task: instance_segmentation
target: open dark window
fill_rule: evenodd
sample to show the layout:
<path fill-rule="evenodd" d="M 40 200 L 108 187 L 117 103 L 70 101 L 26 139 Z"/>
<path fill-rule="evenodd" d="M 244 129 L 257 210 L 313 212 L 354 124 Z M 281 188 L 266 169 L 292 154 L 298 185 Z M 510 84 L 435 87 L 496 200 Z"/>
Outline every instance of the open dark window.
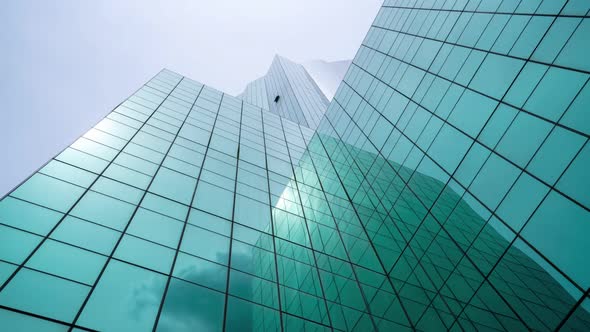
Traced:
<path fill-rule="evenodd" d="M 279 103 L 278 102 L 280 98 L 280 97 L 281 96 L 277 95 L 274 100 L 275 103 Z"/>

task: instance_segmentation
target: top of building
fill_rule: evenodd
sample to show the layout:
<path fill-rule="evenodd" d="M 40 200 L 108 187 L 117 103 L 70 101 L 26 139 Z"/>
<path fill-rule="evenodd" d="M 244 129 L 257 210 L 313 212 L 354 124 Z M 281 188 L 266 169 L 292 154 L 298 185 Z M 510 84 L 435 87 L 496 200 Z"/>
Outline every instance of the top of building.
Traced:
<path fill-rule="evenodd" d="M 307 71 L 303 65 L 294 62 L 282 56 L 276 55 L 267 73 L 262 77 L 255 80 L 248 84 L 243 93 L 237 96 L 245 101 L 265 109 L 280 116 L 313 129 L 317 127 L 330 102 Z"/>

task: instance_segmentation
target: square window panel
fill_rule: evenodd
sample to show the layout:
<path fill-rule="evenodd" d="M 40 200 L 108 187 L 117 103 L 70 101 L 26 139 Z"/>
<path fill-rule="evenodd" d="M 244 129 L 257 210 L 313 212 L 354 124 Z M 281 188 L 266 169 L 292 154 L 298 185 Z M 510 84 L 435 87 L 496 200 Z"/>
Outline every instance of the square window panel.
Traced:
<path fill-rule="evenodd" d="M 550 122 L 532 116 L 521 111 L 516 117 L 502 138 L 497 147 L 496 151 L 503 155 L 521 167 L 525 167 L 549 133 L 553 126 Z"/>
<path fill-rule="evenodd" d="M 135 208 L 133 205 L 99 193 L 88 191 L 71 212 L 72 215 L 121 231 L 125 228 Z"/>
<path fill-rule="evenodd" d="M 142 190 L 146 190 L 152 177 L 149 176 L 125 167 L 116 164 L 112 164 L 104 171 L 104 176 L 124 183 Z"/>
<path fill-rule="evenodd" d="M 590 205 L 590 144 L 587 143 L 583 149 L 579 153 L 557 183 L 556 188 L 560 190 L 582 204 L 589 209 Z"/>
<path fill-rule="evenodd" d="M 590 270 L 587 263 L 587 254 L 590 249 L 590 242 L 586 240 L 590 230 L 590 213 L 553 190 L 542 203 L 523 230 L 522 235 L 529 243 L 542 253 L 549 260 L 568 275 L 584 289 L 590 287 Z"/>
<path fill-rule="evenodd" d="M 188 223 L 212 231 L 229 237 L 231 232 L 231 222 L 227 220 L 200 210 L 195 209 L 191 209 L 190 215 L 188 219 Z"/>
<path fill-rule="evenodd" d="M 156 331 L 221 331 L 223 326 L 225 295 L 206 288 L 173 278 L 170 283 L 166 296 Z"/>
<path fill-rule="evenodd" d="M 483 93 L 499 99 L 503 96 L 523 66 L 524 65 L 524 61 L 504 56 L 493 54 L 488 54 L 469 85 L 473 88 Z"/>
<path fill-rule="evenodd" d="M 542 16 L 533 16 L 529 21 L 524 29 L 519 35 L 518 39 L 511 49 L 509 54 L 516 57 L 524 58 L 528 58 L 535 49 L 540 41 L 545 35 L 549 27 L 554 21 L 553 17 Z M 554 3 L 558 3 L 558 1 L 554 1 Z M 549 1 L 545 1 L 546 4 Z"/>
<path fill-rule="evenodd" d="M 279 312 L 275 310 L 248 302 L 229 295 L 227 307 L 226 327 L 227 331 L 276 331 L 281 330 Z"/>
<path fill-rule="evenodd" d="M 214 214 L 224 218 L 231 219 L 232 215 L 233 201 L 234 193 L 203 181 L 200 181 L 198 185 L 195 197 L 192 206 L 197 208 Z"/>
<path fill-rule="evenodd" d="M 232 241 L 232 254 L 231 267 L 268 280 L 275 281 L 276 279 L 275 260 L 275 256 L 273 252 L 264 250 L 257 247 L 246 244 L 239 241 Z"/>
<path fill-rule="evenodd" d="M 91 188 L 91 190 L 113 197 L 132 204 L 137 204 L 141 199 L 143 195 L 144 191 L 143 191 L 121 182 L 115 181 L 105 177 L 99 177 L 98 179 Z"/>
<path fill-rule="evenodd" d="M 587 37 L 590 33 L 590 19 L 584 18 L 581 24 L 577 28 L 564 47 L 555 61 L 558 65 L 590 71 L 590 65 L 587 60 L 587 55 L 590 54 L 590 43 L 587 42 Z"/>
<path fill-rule="evenodd" d="M 491 154 L 491 155 L 473 182 L 470 187 L 471 192 L 485 204 L 490 210 L 494 210 L 508 191 L 520 173 L 521 171 L 517 168 L 495 154 Z"/>
<path fill-rule="evenodd" d="M 133 218 L 128 228 L 127 233 L 173 248 L 177 247 L 183 227 L 183 223 L 177 220 L 155 212 L 141 208 L 139 208 Z"/>
<path fill-rule="evenodd" d="M 226 290 L 227 274 L 228 267 L 207 260 L 183 253 L 179 251 L 174 269 L 173 276 L 177 278 L 181 279 L 223 292 Z"/>
<path fill-rule="evenodd" d="M 62 180 L 83 187 L 87 188 L 93 183 L 97 176 L 97 175 L 79 168 L 72 166 L 56 160 L 51 160 L 47 165 L 42 168 L 39 172 Z"/>
<path fill-rule="evenodd" d="M 576 130 L 586 135 L 590 135 L 590 113 L 588 110 L 590 107 L 590 83 L 586 83 L 585 87 L 581 91 L 570 106 L 562 118 L 559 122 L 564 125 L 568 127 Z"/>
<path fill-rule="evenodd" d="M 42 237 L 18 230 L 0 224 L 0 259 L 15 264 L 21 264 L 36 247 L 41 241 Z"/>
<path fill-rule="evenodd" d="M 196 184 L 196 179 L 163 167 L 161 167 L 155 177 L 150 187 L 149 191 L 179 202 L 185 204 L 190 204 Z"/>
<path fill-rule="evenodd" d="M 535 210 L 541 201 L 549 191 L 549 187 L 546 186 L 526 173 L 523 172 L 497 210 L 497 214 L 513 229 L 518 232 Z"/>
<path fill-rule="evenodd" d="M 141 206 L 159 213 L 169 216 L 183 222 L 185 221 L 188 210 L 188 207 L 177 202 L 158 196 L 154 195 L 150 193 L 147 193 L 141 203 Z"/>
<path fill-rule="evenodd" d="M 104 255 L 110 255 L 120 236 L 119 232 L 97 224 L 85 221 L 75 217 L 67 216 L 60 224 L 51 235 L 51 238 L 94 251 Z"/>
<path fill-rule="evenodd" d="M 570 17 L 557 17 L 556 19 L 547 33 L 543 38 L 532 56 L 533 60 L 539 61 L 547 63 L 552 63 L 580 22 L 582 18 Z M 549 1 L 544 2 L 548 3 Z"/>
<path fill-rule="evenodd" d="M 468 187 L 477 175 L 481 168 L 488 158 L 491 152 L 490 150 L 477 143 L 474 143 L 462 161 L 455 174 L 454 175 L 455 179 L 465 187 Z"/>
<path fill-rule="evenodd" d="M 557 121 L 569 105 L 574 97 L 576 96 L 590 75 L 578 72 L 555 67 L 551 67 L 537 86 L 532 94 L 525 104 L 524 108 L 535 114 L 552 121 Z"/>
<path fill-rule="evenodd" d="M 469 148 L 472 142 L 470 138 L 447 124 L 445 124 L 435 139 L 428 151 L 429 156 L 444 169 L 450 174 L 454 172 L 463 157 Z"/>
<path fill-rule="evenodd" d="M 23 267 L 0 294 L 0 304 L 35 314 L 69 322 L 73 320 L 89 291 L 91 288 L 86 286 L 25 268 Z M 27 297 L 22 295 L 27 293 Z"/>
<path fill-rule="evenodd" d="M 555 127 L 527 167 L 527 170 L 552 186 L 579 151 L 586 139 L 579 135 L 560 127 Z"/>
<path fill-rule="evenodd" d="M 476 137 L 479 133 L 490 116 L 496 107 L 498 102 L 477 93 L 467 90 L 465 92 L 459 100 L 448 119 L 449 122 L 465 132 L 472 137 Z"/>
<path fill-rule="evenodd" d="M 152 330 L 164 291 L 166 283 L 166 276 L 114 260 L 111 260 L 88 301 L 77 322 L 80 326 L 103 331 L 111 330 L 124 331 L 147 331 Z"/>
<path fill-rule="evenodd" d="M 220 235 L 200 228 L 189 225 L 187 224 L 181 245 L 180 250 L 218 263 L 226 265 L 228 264 L 229 247 L 229 238 Z"/>
<path fill-rule="evenodd" d="M 37 173 L 30 178 L 16 189 L 11 195 L 46 207 L 52 209 L 62 212 L 67 212 L 75 203 L 85 190 L 78 186 L 70 184 L 42 174 Z"/>
<path fill-rule="evenodd" d="M 0 202 L 0 221 L 5 224 L 41 235 L 46 235 L 55 225 L 61 218 L 63 214 L 8 196 Z"/>
<path fill-rule="evenodd" d="M 118 246 L 114 254 L 116 258 L 138 265 L 166 274 L 170 273 L 171 266 L 174 258 L 175 252 L 170 249 L 129 235 L 125 235 Z"/>
<path fill-rule="evenodd" d="M 543 78 L 549 67 L 541 64 L 531 62 L 527 62 L 515 81 L 512 85 L 504 98 L 506 102 L 517 107 L 522 107 L 536 87 L 539 81 Z"/>
<path fill-rule="evenodd" d="M 56 323 L 46 320 L 8 310 L 0 309 L 0 321 L 2 321 L 3 328 L 7 329 L 9 331 L 20 331 L 24 332 L 29 331 L 62 332 L 66 332 L 69 328 L 69 326 Z"/>
<path fill-rule="evenodd" d="M 516 116 L 520 112 L 514 108 L 502 103 L 498 107 L 493 113 L 489 121 L 488 121 L 478 137 L 478 141 L 479 141 L 487 146 L 491 149 L 495 148 L 498 143 Z"/>
<path fill-rule="evenodd" d="M 229 290 L 230 294 L 234 295 L 241 298 L 273 308 L 278 309 L 278 295 L 276 283 L 266 280 L 235 270 L 231 270 Z"/>
<path fill-rule="evenodd" d="M 101 270 L 106 261 L 107 257 L 55 241 L 47 239 L 35 253 L 27 263 L 26 266 L 35 269 L 90 285 L 93 285 Z"/>
<path fill-rule="evenodd" d="M 100 173 L 108 166 L 109 162 L 94 156 L 72 148 L 68 148 L 58 155 L 55 159 L 87 170 L 96 173 Z"/>
<path fill-rule="evenodd" d="M 235 221 L 264 232 L 271 233 L 272 231 L 271 227 L 270 206 L 240 195 L 236 195 L 235 214 Z"/>

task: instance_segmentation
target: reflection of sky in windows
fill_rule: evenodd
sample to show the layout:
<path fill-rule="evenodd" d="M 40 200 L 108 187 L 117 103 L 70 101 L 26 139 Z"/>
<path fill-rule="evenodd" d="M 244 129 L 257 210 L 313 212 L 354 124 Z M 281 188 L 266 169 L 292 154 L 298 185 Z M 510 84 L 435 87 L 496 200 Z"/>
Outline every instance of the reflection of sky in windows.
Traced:
<path fill-rule="evenodd" d="M 268 112 L 164 70 L 97 125 L 0 202 L 0 304 L 13 311 L 0 310 L 9 327 L 25 320 L 32 324 L 71 324 L 102 330 L 186 330 L 232 328 L 250 330 L 277 330 L 280 323 L 296 330 L 323 328 L 369 330 L 477 328 L 551 330 L 560 327 L 587 330 L 590 323 L 587 307 L 590 278 L 587 260 L 588 213 L 585 171 L 590 153 L 586 128 L 575 124 L 585 100 L 589 76 L 586 68 L 567 68 L 577 63 L 576 48 L 564 39 L 566 54 L 553 56 L 560 66 L 540 62 L 535 74 L 525 69 L 527 46 L 517 35 L 513 54 L 504 35 L 492 55 L 460 44 L 470 38 L 457 36 L 457 45 L 435 41 L 388 24 L 399 13 L 424 20 L 433 20 L 426 9 L 384 7 L 379 15 L 316 132 L 285 119 L 290 117 L 306 126 L 313 121 L 313 90 L 302 86 L 307 77 L 295 66 L 277 57 L 272 79 L 252 89 L 284 89 L 280 99 Z M 548 98 L 547 91 L 562 91 L 556 98 Z M 523 23 L 526 14 L 513 21 Z M 426 54 L 406 56 L 409 51 Z M 457 16 L 473 13 L 453 11 Z M 479 21 L 472 28 L 483 28 Z"/>

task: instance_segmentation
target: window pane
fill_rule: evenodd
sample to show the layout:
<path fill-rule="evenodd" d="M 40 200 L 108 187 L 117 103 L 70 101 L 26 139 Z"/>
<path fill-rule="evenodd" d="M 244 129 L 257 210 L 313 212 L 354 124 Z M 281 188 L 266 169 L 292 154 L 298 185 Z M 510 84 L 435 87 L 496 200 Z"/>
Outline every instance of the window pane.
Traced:
<path fill-rule="evenodd" d="M 196 208 L 206 211 L 225 218 L 231 219 L 232 214 L 233 200 L 234 193 L 203 181 L 200 181 L 197 187 L 196 195 L 192 204 Z"/>
<path fill-rule="evenodd" d="M 226 326 L 226 331 L 276 331 L 280 330 L 280 320 L 278 311 L 277 311 L 261 306 L 230 296 L 228 299 Z"/>
<path fill-rule="evenodd" d="M 51 235 L 51 238 L 69 243 L 73 245 L 82 247 L 92 251 L 95 251 L 109 256 L 117 241 L 120 235 L 120 233 L 111 229 L 76 218 L 67 216 Z"/>
<path fill-rule="evenodd" d="M 590 145 L 586 143 L 586 146 L 582 149 L 558 182 L 556 187 L 585 206 L 590 208 L 590 174 L 588 171 L 590 168 Z"/>
<path fill-rule="evenodd" d="M 95 192 L 89 191 L 84 196 L 78 203 L 72 211 L 72 215 L 92 221 L 101 224 L 105 226 L 114 228 L 118 230 L 123 230 L 128 222 L 135 208 L 134 206 L 125 202 Z"/>
<path fill-rule="evenodd" d="M 0 309 L 0 320 L 4 329 L 8 331 L 16 331 L 20 332 L 33 331 L 60 332 L 67 332 L 70 327 L 51 322 L 47 320 L 40 319 L 27 315 L 8 310 Z"/>
<path fill-rule="evenodd" d="M 13 279 L 0 294 L 0 304 L 41 315 L 64 321 L 71 322 L 74 318 L 83 302 L 90 288 L 86 286 L 55 277 L 42 273 L 23 268 Z M 27 297 L 22 295 L 27 293 Z"/>
<path fill-rule="evenodd" d="M 27 263 L 26 266 L 83 283 L 90 285 L 94 283 L 106 261 L 106 257 L 51 240 L 47 240 L 43 244 L 35 253 Z"/>
<path fill-rule="evenodd" d="M 11 195 L 43 206 L 63 212 L 67 212 L 69 209 L 83 193 L 84 189 L 80 187 L 52 178 L 42 174 L 35 174 L 29 179 L 14 191 Z"/>
<path fill-rule="evenodd" d="M 522 233 L 523 237 L 542 253 L 559 268 L 567 274 L 584 289 L 590 287 L 590 270 L 587 263 L 587 254 L 590 249 L 590 245 L 586 238 L 590 231 L 590 213 L 553 190 L 534 214 Z"/>
<path fill-rule="evenodd" d="M 17 264 L 21 264 L 35 248 L 42 239 L 42 237 L 34 235 L 8 227 L 0 225 L 0 259 Z"/>
<path fill-rule="evenodd" d="M 115 252 L 114 257 L 154 270 L 167 274 L 170 272 L 171 265 L 174 258 L 174 251 L 165 247 L 131 236 L 125 235 L 121 241 Z"/>
<path fill-rule="evenodd" d="M 189 225 L 187 224 L 180 249 L 191 254 L 222 264 L 227 265 L 229 246 L 229 238 L 220 235 L 200 228 Z"/>
<path fill-rule="evenodd" d="M 196 180 L 190 177 L 174 171 L 162 167 L 156 175 L 150 188 L 151 192 L 155 193 L 184 204 L 190 204 L 196 182 Z"/>
<path fill-rule="evenodd" d="M 169 247 L 176 248 L 182 231 L 183 225 L 181 221 L 141 208 L 139 208 L 133 218 L 127 231 L 129 233 L 143 238 Z"/>
<path fill-rule="evenodd" d="M 86 305 L 79 319 L 78 324 L 95 330 L 140 331 L 148 331 L 152 329 L 163 294 L 167 278 L 162 275 L 137 267 L 114 260 L 111 260 Z"/>
<path fill-rule="evenodd" d="M 61 218 L 63 215 L 60 213 L 7 196 L 0 203 L 0 219 L 2 223 L 41 235 L 46 235 Z"/>
<path fill-rule="evenodd" d="M 182 279 L 224 292 L 226 291 L 227 273 L 227 267 L 190 255 L 180 252 L 178 255 L 173 274 L 176 277 Z"/>
<path fill-rule="evenodd" d="M 158 325 L 157 331 L 221 331 L 223 325 L 224 307 L 225 297 L 223 293 L 219 293 L 208 289 L 173 278 L 170 283 Z"/>

